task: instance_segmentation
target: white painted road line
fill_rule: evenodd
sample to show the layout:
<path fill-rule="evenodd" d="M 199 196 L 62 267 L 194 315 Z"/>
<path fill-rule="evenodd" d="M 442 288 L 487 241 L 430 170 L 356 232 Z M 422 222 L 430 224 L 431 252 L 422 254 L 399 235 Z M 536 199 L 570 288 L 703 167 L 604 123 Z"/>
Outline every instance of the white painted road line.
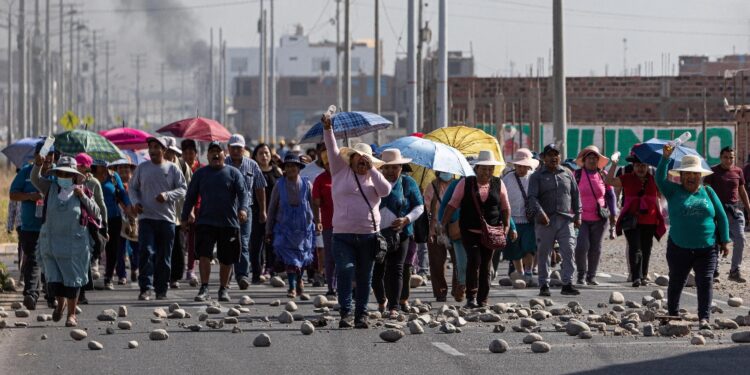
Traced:
<path fill-rule="evenodd" d="M 457 350 L 446 343 L 442 342 L 432 342 L 432 345 L 436 347 L 444 352 L 449 355 L 456 356 L 464 356 L 466 355 L 462 353 Z"/>

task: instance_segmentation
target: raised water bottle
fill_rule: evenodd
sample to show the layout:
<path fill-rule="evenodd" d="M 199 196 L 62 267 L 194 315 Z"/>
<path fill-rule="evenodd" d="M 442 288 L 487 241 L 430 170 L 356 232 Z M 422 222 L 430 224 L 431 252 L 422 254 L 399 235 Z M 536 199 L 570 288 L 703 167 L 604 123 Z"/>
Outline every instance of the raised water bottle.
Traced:
<path fill-rule="evenodd" d="M 610 160 L 614 163 L 620 162 L 619 161 L 619 157 L 620 159 L 621 154 L 618 150 L 611 155 Z"/>
<path fill-rule="evenodd" d="M 691 139 L 691 132 L 685 132 L 677 138 L 673 140 L 668 142 L 668 145 L 672 148 L 678 147 Z"/>
<path fill-rule="evenodd" d="M 38 218 L 42 218 L 44 213 L 44 200 L 42 199 L 37 199 L 35 203 L 35 217 Z"/>
<path fill-rule="evenodd" d="M 39 155 L 43 157 L 46 157 L 49 153 L 56 139 L 52 136 L 50 136 L 46 138 L 42 147 L 40 150 Z"/>

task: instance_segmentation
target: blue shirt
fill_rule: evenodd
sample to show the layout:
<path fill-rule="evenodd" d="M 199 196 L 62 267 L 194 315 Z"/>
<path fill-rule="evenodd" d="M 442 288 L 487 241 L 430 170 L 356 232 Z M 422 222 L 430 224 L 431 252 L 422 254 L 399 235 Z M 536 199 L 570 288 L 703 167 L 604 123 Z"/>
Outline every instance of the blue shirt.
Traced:
<path fill-rule="evenodd" d="M 381 199 L 380 208 L 386 207 L 398 217 L 404 217 L 416 207 L 424 204 L 422 195 L 416 182 L 412 177 L 405 175 L 401 175 L 392 188 L 389 195 Z M 413 234 L 413 223 L 409 222 L 403 229 L 403 232 L 409 236 Z"/>
<path fill-rule="evenodd" d="M 196 223 L 210 226 L 240 228 L 238 213 L 240 209 L 247 211 L 248 203 L 248 196 L 245 190 L 245 183 L 239 170 L 226 165 L 220 169 L 208 166 L 198 169 L 193 175 L 186 195 L 181 217 L 181 222 L 187 222 L 189 214 L 196 203 L 199 196 L 201 200 L 201 207 Z"/>
<path fill-rule="evenodd" d="M 131 205 L 129 197 L 118 174 L 115 173 L 111 175 L 101 184 L 105 205 L 107 209 L 107 218 L 121 217 L 121 213 L 119 208 L 118 201 L 123 203 L 126 207 Z"/>
<path fill-rule="evenodd" d="M 25 200 L 21 202 L 21 224 L 20 229 L 23 231 L 39 232 L 41 230 L 42 222 L 41 218 L 36 218 L 36 203 L 33 201 Z M 31 183 L 30 177 L 33 164 L 27 164 L 16 175 L 10 187 L 10 193 L 37 193 L 39 192 Z"/>
<path fill-rule="evenodd" d="M 246 186 L 246 192 L 248 196 L 248 199 L 246 207 L 252 206 L 254 193 L 256 189 L 263 189 L 268 185 L 258 164 L 253 160 L 247 157 L 243 157 L 240 166 L 236 167 L 232 161 L 231 156 L 227 156 L 225 160 L 225 165 L 233 167 L 239 170 L 244 178 Z M 203 207 L 201 203 L 201 208 Z"/>

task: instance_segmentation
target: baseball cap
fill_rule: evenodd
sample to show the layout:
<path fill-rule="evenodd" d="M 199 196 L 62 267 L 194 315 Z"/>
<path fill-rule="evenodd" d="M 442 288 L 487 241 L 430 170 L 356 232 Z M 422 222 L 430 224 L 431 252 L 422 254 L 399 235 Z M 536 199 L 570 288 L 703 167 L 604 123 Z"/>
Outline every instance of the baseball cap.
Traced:
<path fill-rule="evenodd" d="M 220 149 L 222 149 L 222 145 L 217 141 L 213 141 L 211 142 L 210 142 L 207 148 L 207 151 L 213 149 L 211 148 L 217 147 Z"/>
<path fill-rule="evenodd" d="M 547 145 L 546 145 L 543 150 L 542 155 L 546 154 L 551 151 L 554 151 L 558 153 L 559 155 L 560 151 L 559 148 L 555 143 L 551 143 Z"/>
<path fill-rule="evenodd" d="M 240 134 L 234 134 L 229 138 L 228 145 L 228 146 L 232 147 L 236 146 L 245 147 L 246 143 L 244 137 Z"/>
<path fill-rule="evenodd" d="M 149 143 L 153 141 L 153 142 L 157 142 L 158 144 L 162 146 L 162 148 L 167 149 L 167 140 L 164 138 L 166 137 L 148 137 L 146 141 Z"/>

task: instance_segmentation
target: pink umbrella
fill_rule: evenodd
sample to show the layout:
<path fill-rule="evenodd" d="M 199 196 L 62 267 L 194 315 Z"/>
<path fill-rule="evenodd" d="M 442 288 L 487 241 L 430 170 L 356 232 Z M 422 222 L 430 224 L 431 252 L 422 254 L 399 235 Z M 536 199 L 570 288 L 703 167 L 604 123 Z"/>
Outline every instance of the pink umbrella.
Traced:
<path fill-rule="evenodd" d="M 101 131 L 98 133 L 123 150 L 136 150 L 148 148 L 146 139 L 152 135 L 142 130 L 124 127 Z"/>
<path fill-rule="evenodd" d="M 168 134 L 176 137 L 204 141 L 228 141 L 231 136 L 231 134 L 225 127 L 215 120 L 199 117 L 195 117 L 178 121 L 165 126 L 156 131 L 159 133 Z"/>

